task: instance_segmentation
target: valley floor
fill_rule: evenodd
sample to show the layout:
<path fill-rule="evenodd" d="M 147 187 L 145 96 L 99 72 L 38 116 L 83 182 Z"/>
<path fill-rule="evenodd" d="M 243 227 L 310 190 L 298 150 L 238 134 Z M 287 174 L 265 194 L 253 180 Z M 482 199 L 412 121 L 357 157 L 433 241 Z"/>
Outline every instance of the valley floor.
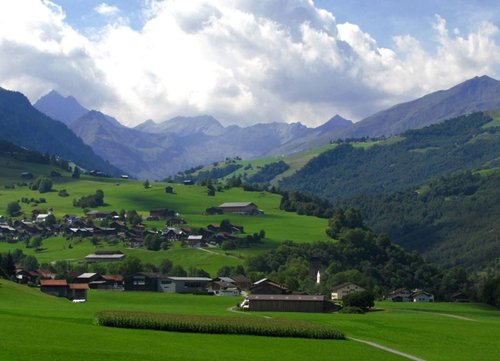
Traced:
<path fill-rule="evenodd" d="M 182 295 L 168 295 L 159 293 L 90 291 L 88 303 L 74 304 L 62 299 L 43 294 L 37 289 L 0 280 L 0 360 L 7 360 L 137 360 L 285 360 L 405 360 L 409 359 L 354 340 L 369 341 L 424 360 L 495 360 L 500 352 L 500 313 L 496 310 L 479 304 L 403 304 L 382 302 L 376 305 L 380 311 L 362 315 L 338 314 L 265 313 L 227 312 L 241 298 Z M 95 324 L 95 313 L 102 310 L 141 310 L 155 312 L 214 315 L 230 315 L 236 317 L 265 317 L 303 319 L 333 326 L 345 332 L 349 340 L 345 341 L 299 339 L 250 336 L 214 335 L 119 329 L 102 327 Z"/>

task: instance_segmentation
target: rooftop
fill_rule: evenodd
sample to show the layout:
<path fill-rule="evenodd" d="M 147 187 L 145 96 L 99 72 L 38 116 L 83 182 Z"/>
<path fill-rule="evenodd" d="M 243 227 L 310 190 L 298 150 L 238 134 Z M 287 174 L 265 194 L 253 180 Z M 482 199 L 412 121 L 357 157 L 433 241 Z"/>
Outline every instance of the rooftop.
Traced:
<path fill-rule="evenodd" d="M 280 301 L 288 301 L 321 302 L 326 301 L 326 297 L 323 295 L 249 295 L 248 298 L 250 300 L 260 300 L 273 301 L 271 300 Z"/>
<path fill-rule="evenodd" d="M 254 203 L 252 202 L 227 202 L 220 205 L 219 204 L 219 208 L 230 207 L 245 207 L 250 205 L 254 205 Z"/>

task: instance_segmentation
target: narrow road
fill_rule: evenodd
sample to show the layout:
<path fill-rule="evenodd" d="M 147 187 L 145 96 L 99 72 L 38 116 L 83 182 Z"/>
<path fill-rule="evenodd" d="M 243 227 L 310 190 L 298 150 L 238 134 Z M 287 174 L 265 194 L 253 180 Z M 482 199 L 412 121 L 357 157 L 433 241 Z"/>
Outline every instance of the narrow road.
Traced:
<path fill-rule="evenodd" d="M 358 342 L 363 343 L 376 348 L 401 356 L 414 361 L 425 361 L 424 359 L 405 353 L 399 351 L 379 344 L 372 342 L 351 337 L 347 339 L 349 339 Z"/>
<path fill-rule="evenodd" d="M 198 247 L 196 249 L 212 254 L 216 255 L 223 256 L 236 259 L 240 259 L 238 257 L 230 255 L 224 254 L 217 252 L 212 251 L 204 248 Z"/>

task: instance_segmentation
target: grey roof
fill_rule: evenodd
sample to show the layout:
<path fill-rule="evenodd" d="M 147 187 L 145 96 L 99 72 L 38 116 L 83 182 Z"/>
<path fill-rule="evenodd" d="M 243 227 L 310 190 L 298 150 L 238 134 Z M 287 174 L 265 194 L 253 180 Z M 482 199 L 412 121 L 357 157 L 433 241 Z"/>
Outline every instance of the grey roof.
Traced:
<path fill-rule="evenodd" d="M 95 273 L 84 273 L 80 275 L 76 278 L 90 278 L 94 276 L 95 275 L 97 274 Z"/>
<path fill-rule="evenodd" d="M 335 286 L 332 288 L 332 292 L 334 292 L 342 288 L 346 287 L 350 285 L 356 286 L 361 289 L 364 290 L 364 288 L 352 282 L 344 282 L 346 283 L 339 284 Z"/>
<path fill-rule="evenodd" d="M 219 208 L 230 207 L 245 207 L 253 204 L 256 205 L 252 202 L 226 202 L 228 203 L 224 203 L 220 205 L 219 204 Z"/>
<path fill-rule="evenodd" d="M 211 278 L 203 277 L 167 277 L 170 279 L 176 281 L 205 281 L 209 282 L 213 280 Z"/>
<path fill-rule="evenodd" d="M 326 297 L 323 295 L 249 295 L 248 298 L 250 300 L 264 300 L 269 301 L 273 300 L 280 301 L 298 301 L 319 302 L 326 301 Z"/>
<path fill-rule="evenodd" d="M 91 254 L 85 257 L 87 259 L 120 259 L 125 257 L 125 255 L 123 254 Z"/>

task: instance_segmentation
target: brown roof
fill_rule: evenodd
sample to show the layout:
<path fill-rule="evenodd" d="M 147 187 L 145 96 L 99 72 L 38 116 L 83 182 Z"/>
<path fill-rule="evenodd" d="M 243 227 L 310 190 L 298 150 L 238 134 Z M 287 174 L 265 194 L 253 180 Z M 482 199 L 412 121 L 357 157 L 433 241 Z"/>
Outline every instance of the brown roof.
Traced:
<path fill-rule="evenodd" d="M 55 280 L 49 279 L 47 280 L 44 279 L 40 280 L 40 285 L 43 286 L 50 286 L 55 287 L 53 286 L 60 287 L 65 287 L 68 285 L 66 280 Z"/>
<path fill-rule="evenodd" d="M 264 300 L 268 301 L 272 300 L 279 301 L 304 301 L 313 302 L 326 301 L 326 297 L 323 295 L 249 295 L 248 298 L 250 300 Z"/>
<path fill-rule="evenodd" d="M 103 275 L 104 279 L 112 281 L 123 281 L 123 276 L 121 275 Z"/>
<path fill-rule="evenodd" d="M 332 292 L 334 292 L 342 288 L 346 287 L 350 285 L 356 286 L 360 288 L 364 289 L 364 288 L 352 282 L 344 282 L 346 283 L 339 284 L 335 286 L 332 288 Z"/>
<path fill-rule="evenodd" d="M 79 284 L 73 283 L 75 284 L 69 284 L 69 288 L 72 289 L 87 289 L 89 288 L 87 284 L 81 283 L 83 284 Z"/>

